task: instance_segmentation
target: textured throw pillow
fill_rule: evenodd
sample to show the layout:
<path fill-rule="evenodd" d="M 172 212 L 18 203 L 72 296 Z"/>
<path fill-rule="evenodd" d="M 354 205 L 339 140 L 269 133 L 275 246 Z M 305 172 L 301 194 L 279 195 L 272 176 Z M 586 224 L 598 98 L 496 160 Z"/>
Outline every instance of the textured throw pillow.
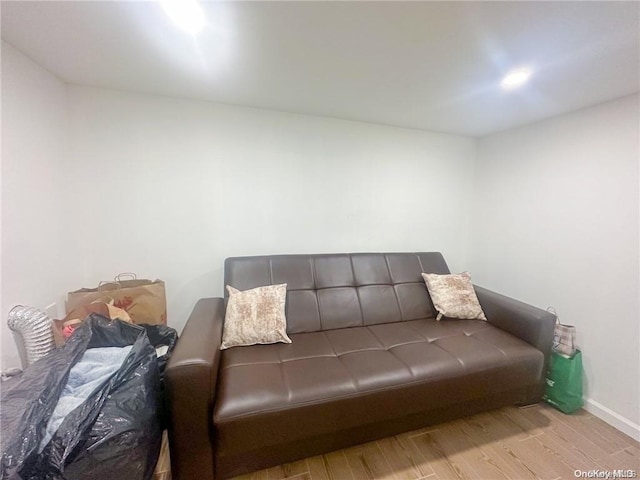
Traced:
<path fill-rule="evenodd" d="M 439 312 L 436 320 L 440 320 L 443 316 L 460 319 L 474 319 L 487 320 L 476 295 L 471 280 L 471 276 L 468 271 L 458 274 L 450 274 L 446 275 L 421 273 L 423 277 L 435 308 Z"/>
<path fill-rule="evenodd" d="M 236 346 L 245 346 L 257 344 L 267 344 L 280 342 L 292 343 L 286 332 L 285 304 L 286 300 L 286 284 L 265 286 L 243 291 L 238 290 L 230 286 L 226 287 L 229 294 L 223 331 L 221 350 Z"/>

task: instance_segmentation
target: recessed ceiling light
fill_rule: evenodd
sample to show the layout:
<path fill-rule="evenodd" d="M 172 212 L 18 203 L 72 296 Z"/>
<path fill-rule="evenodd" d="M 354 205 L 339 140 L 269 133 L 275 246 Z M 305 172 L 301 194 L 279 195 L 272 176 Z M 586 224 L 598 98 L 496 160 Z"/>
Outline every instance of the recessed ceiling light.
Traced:
<path fill-rule="evenodd" d="M 196 0 L 160 0 L 163 8 L 165 12 L 178 27 L 187 32 L 193 35 L 197 34 L 204 26 L 204 14 L 200 6 Z"/>
<path fill-rule="evenodd" d="M 531 75 L 531 70 L 527 68 L 519 68 L 521 69 L 514 70 L 508 73 L 503 79 L 501 83 L 501 86 L 506 89 L 510 89 L 518 87 L 522 85 L 527 82 Z"/>

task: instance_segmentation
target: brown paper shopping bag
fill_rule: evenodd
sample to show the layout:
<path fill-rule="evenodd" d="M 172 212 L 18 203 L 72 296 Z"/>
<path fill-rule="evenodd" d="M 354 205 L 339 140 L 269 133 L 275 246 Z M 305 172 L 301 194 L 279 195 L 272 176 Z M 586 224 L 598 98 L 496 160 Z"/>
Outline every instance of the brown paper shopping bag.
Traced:
<path fill-rule="evenodd" d="M 113 305 L 126 311 L 130 316 L 133 323 L 159 324 L 166 325 L 167 318 L 166 313 L 166 300 L 165 285 L 162 280 L 137 279 L 135 274 L 119 274 L 113 281 L 101 282 L 97 288 L 84 288 L 68 293 L 68 299 L 66 303 L 66 311 L 69 312 L 79 305 L 84 305 L 97 300 L 113 299 Z"/>
<path fill-rule="evenodd" d="M 108 304 L 102 301 L 95 301 L 89 304 L 80 305 L 68 311 L 66 316 L 62 319 L 54 319 L 52 323 L 52 328 L 54 339 L 56 346 L 60 346 L 64 344 L 67 338 L 74 330 L 80 326 L 90 314 L 97 313 L 112 320 L 117 319 L 130 323 L 131 319 L 127 312 L 114 306 L 111 298 Z"/>

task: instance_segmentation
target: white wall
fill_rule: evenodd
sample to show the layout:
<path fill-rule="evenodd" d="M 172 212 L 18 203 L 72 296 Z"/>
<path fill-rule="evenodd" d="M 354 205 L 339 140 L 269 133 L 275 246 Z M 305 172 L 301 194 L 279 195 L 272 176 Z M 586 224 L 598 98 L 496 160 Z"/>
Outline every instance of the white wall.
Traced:
<path fill-rule="evenodd" d="M 69 186 L 65 177 L 67 137 L 67 94 L 65 84 L 8 44 L 2 41 L 2 148 L 1 206 L 2 224 L 1 234 L 2 278 L 0 304 L 1 368 L 19 367 L 20 363 L 13 336 L 6 325 L 7 313 L 15 304 L 24 304 L 44 309 L 48 304 L 61 302 L 63 293 L 74 284 L 76 267 L 71 235 L 67 235 L 67 227 L 61 220 L 61 214 L 66 208 L 65 192 Z"/>
<path fill-rule="evenodd" d="M 639 273 L 639 97 L 635 95 L 520 128 L 479 139 L 476 191 L 470 256 L 474 279 L 477 283 L 540 306 L 555 306 L 562 321 L 577 326 L 579 344 L 583 352 L 588 407 L 620 428 L 637 436 L 639 419 L 640 346 Z"/>
<path fill-rule="evenodd" d="M 471 268 L 475 282 L 539 306 L 554 305 L 565 322 L 577 325 L 584 355 L 589 408 L 631 434 L 638 424 L 639 333 L 638 182 L 638 99 L 637 95 L 481 139 L 477 153 L 475 139 L 352 122 L 65 85 L 3 42 L 2 67 L 2 369 L 18 364 L 12 337 L 6 334 L 6 313 L 13 304 L 24 303 L 42 307 L 80 286 L 91 286 L 122 271 L 136 271 L 142 276 L 163 278 L 167 283 L 170 324 L 180 330 L 197 298 L 222 294 L 222 259 L 232 255 L 317 252 L 401 250 L 442 250 L 454 271 Z"/>
<path fill-rule="evenodd" d="M 82 282 L 89 286 L 123 271 L 133 271 L 145 277 L 159 277 L 167 282 L 169 324 L 180 330 L 197 298 L 223 294 L 223 258 L 235 255 L 361 251 L 442 250 L 452 269 L 459 270 L 465 262 L 475 151 L 475 139 L 331 119 L 88 88 L 69 87 L 71 152 L 75 181 L 72 218 L 82 246 L 81 256 L 87 264 Z"/>

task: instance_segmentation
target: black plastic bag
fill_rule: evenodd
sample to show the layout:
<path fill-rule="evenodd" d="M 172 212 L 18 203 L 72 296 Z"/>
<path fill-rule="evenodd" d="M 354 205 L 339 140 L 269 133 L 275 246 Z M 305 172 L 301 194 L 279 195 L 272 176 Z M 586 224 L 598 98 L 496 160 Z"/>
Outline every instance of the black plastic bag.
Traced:
<path fill-rule="evenodd" d="M 140 324 L 140 326 L 144 328 L 151 344 L 156 349 L 166 346 L 168 350 L 162 355 L 158 356 L 158 365 L 161 381 L 162 381 L 164 375 L 164 371 L 168 362 L 170 355 L 176 344 L 178 339 L 178 335 L 175 329 L 162 325 Z"/>
<path fill-rule="evenodd" d="M 7 432 L 3 423 L 2 467 L 1 477 L 29 480 L 118 478 L 135 479 L 151 479 L 160 448 L 161 430 L 158 416 L 160 383 L 156 354 L 144 328 L 92 314 L 63 346 L 30 367 L 11 389 L 2 393 L 2 411 L 14 412 L 13 417 L 27 406 L 28 415 L 11 423 L 12 429 Z M 129 345 L 133 346 L 120 368 L 86 400 L 66 417 L 42 453 L 37 453 L 49 419 L 71 368 L 87 349 L 98 347 L 121 347 Z M 50 376 L 43 381 L 38 376 Z"/>
<path fill-rule="evenodd" d="M 165 394 L 164 377 L 164 371 L 169 359 L 178 339 L 178 335 L 175 329 L 162 325 L 140 324 L 146 331 L 151 344 L 157 350 L 162 347 L 167 347 L 166 352 L 157 357 L 160 380 L 159 407 L 158 416 L 162 430 L 168 428 L 169 420 L 169 410 L 168 401 Z"/>
<path fill-rule="evenodd" d="M 0 479 L 17 479 L 19 471 L 37 448 L 44 435 L 45 428 L 67 380 L 71 366 L 77 362 L 86 349 L 91 333 L 91 329 L 85 329 L 72 336 L 64 347 L 55 350 L 35 363 L 24 371 L 22 375 L 3 382 L 0 392 L 0 424 L 2 431 L 0 466 Z"/>

